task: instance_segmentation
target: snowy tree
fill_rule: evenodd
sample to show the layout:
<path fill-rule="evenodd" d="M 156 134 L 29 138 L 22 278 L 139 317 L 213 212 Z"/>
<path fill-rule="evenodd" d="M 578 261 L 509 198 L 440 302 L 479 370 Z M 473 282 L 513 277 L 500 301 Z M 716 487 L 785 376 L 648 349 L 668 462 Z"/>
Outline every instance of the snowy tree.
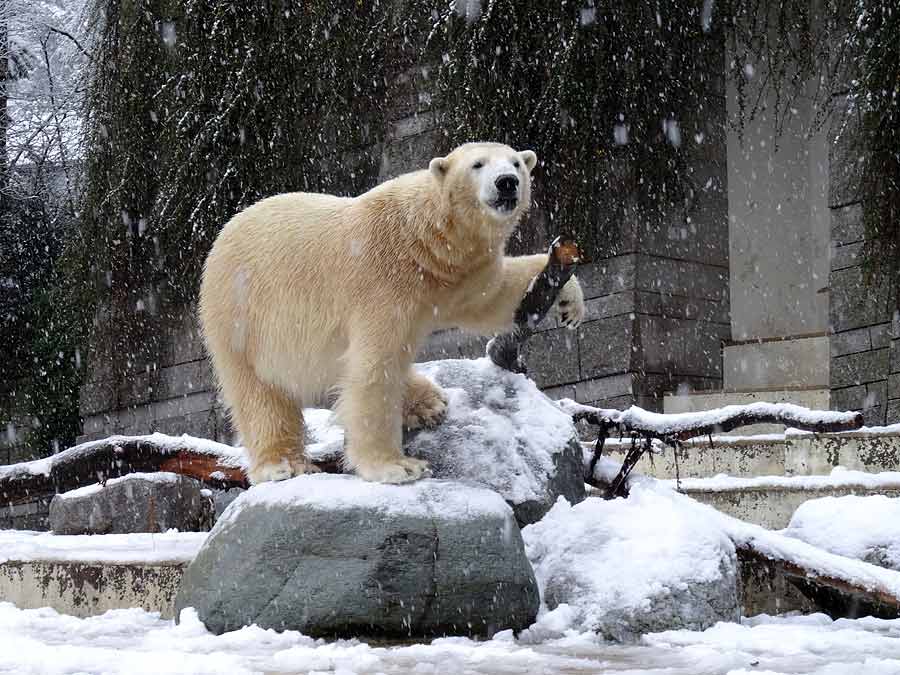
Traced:
<path fill-rule="evenodd" d="M 81 8 L 77 1 L 47 0 L 5 0 L 0 7 L 3 76 L 0 80 L 0 129 L 2 137 L 0 172 L 0 350 L 5 356 L 0 362 L 0 413 L 7 443 L 25 444 L 32 454 L 41 455 L 72 441 L 79 430 L 78 406 L 80 313 L 69 300 L 63 254 L 77 227 L 79 118 L 81 103 L 80 71 L 88 56 L 79 37 Z"/>

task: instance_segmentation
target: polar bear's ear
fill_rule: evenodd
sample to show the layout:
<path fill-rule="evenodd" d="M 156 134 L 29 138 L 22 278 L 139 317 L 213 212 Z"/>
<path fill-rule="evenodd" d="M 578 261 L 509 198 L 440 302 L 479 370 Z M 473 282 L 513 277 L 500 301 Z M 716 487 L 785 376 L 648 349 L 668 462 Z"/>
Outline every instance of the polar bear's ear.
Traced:
<path fill-rule="evenodd" d="M 529 171 L 532 171 L 536 164 L 537 160 L 536 154 L 530 150 L 527 150 L 520 152 L 520 157 L 527 167 Z"/>
<path fill-rule="evenodd" d="M 446 175 L 449 165 L 449 161 L 444 157 L 438 157 L 431 160 L 429 165 L 429 169 L 434 176 L 440 180 L 442 180 Z"/>

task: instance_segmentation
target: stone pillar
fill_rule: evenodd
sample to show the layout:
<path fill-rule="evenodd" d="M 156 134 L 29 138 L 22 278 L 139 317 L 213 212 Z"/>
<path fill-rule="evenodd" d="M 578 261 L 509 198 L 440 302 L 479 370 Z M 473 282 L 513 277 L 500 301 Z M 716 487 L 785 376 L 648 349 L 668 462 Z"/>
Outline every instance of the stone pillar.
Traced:
<path fill-rule="evenodd" d="M 796 390 L 797 402 L 803 402 L 802 390 L 828 388 L 828 273 L 829 269 L 828 136 L 815 127 L 819 112 L 812 97 L 795 99 L 787 110 L 771 92 L 740 131 L 731 129 L 728 136 L 728 174 L 731 318 L 732 342 L 724 349 L 724 390 L 735 392 Z M 738 125 L 746 109 L 741 106 L 736 85 L 730 82 L 727 102 L 730 121 Z M 755 100 L 757 83 L 766 82 L 765 63 L 754 63 L 755 72 L 745 93 L 747 106 Z M 776 110 L 784 119 L 776 119 Z"/>

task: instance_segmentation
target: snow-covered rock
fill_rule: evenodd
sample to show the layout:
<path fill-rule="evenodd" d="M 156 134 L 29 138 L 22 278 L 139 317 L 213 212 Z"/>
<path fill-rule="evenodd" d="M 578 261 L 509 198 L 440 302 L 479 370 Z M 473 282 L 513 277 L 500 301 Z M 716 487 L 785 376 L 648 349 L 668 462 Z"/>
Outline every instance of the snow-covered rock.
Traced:
<path fill-rule="evenodd" d="M 797 509 L 784 533 L 835 554 L 858 559 L 886 568 L 900 571 L 900 498 L 893 498 L 882 495 L 852 496 L 826 497 L 807 501 Z"/>
<path fill-rule="evenodd" d="M 365 482 L 353 476 L 318 474 L 255 486 L 236 499 L 223 514 L 185 574 L 175 608 L 194 607 L 207 628 L 217 634 L 252 624 L 278 630 L 299 630 L 312 636 L 359 635 L 417 636 L 438 634 L 491 635 L 500 630 L 525 628 L 536 618 L 539 602 L 537 587 L 512 510 L 499 495 L 486 489 L 431 479 L 400 486 Z"/>
<path fill-rule="evenodd" d="M 550 509 L 560 495 L 575 504 L 585 498 L 582 451 L 571 416 L 561 410 L 526 377 L 499 368 L 486 358 L 474 360 L 440 360 L 417 365 L 418 370 L 443 387 L 449 398 L 448 416 L 436 429 L 407 433 L 403 448 L 408 455 L 428 460 L 435 478 L 448 479 L 484 486 L 498 492 L 512 507 L 520 525 L 536 522 Z M 328 411 L 307 409 L 304 413 L 310 437 L 306 452 L 317 458 L 332 457 L 342 451 L 343 432 Z"/>
<path fill-rule="evenodd" d="M 95 484 L 56 495 L 50 503 L 49 518 L 51 530 L 56 534 L 116 534 L 150 532 L 164 532 L 170 529 L 185 531 L 206 531 L 211 527 L 213 520 L 213 507 L 210 499 L 201 493 L 201 484 L 194 479 L 168 472 L 135 473 L 108 480 L 105 485 Z"/>
<path fill-rule="evenodd" d="M 244 488 L 237 487 L 224 490 L 213 490 L 212 495 L 214 514 L 216 520 L 222 515 L 227 508 L 235 499 L 246 491 Z"/>
<path fill-rule="evenodd" d="M 635 485 L 628 499 L 604 500 L 592 497 L 573 507 L 561 499 L 540 522 L 522 529 L 528 555 L 541 588 L 544 608 L 540 621 L 530 630 L 537 635 L 559 633 L 568 628 L 596 631 L 611 640 L 630 641 L 645 633 L 677 629 L 704 630 L 719 621 L 739 620 L 738 571 L 735 546 L 714 519 L 698 519 L 695 511 L 659 491 Z"/>

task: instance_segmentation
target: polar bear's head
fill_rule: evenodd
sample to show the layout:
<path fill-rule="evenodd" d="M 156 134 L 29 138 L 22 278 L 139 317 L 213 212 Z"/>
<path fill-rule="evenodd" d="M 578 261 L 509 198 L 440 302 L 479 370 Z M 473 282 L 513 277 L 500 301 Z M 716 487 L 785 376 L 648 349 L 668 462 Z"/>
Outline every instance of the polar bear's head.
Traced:
<path fill-rule="evenodd" d="M 432 159 L 429 168 L 454 209 L 463 211 L 474 209 L 489 219 L 506 223 L 515 223 L 521 214 L 530 207 L 530 174 L 537 161 L 535 153 L 529 150 L 517 151 L 506 145 L 497 143 L 468 143 L 457 148 L 447 156 Z"/>

